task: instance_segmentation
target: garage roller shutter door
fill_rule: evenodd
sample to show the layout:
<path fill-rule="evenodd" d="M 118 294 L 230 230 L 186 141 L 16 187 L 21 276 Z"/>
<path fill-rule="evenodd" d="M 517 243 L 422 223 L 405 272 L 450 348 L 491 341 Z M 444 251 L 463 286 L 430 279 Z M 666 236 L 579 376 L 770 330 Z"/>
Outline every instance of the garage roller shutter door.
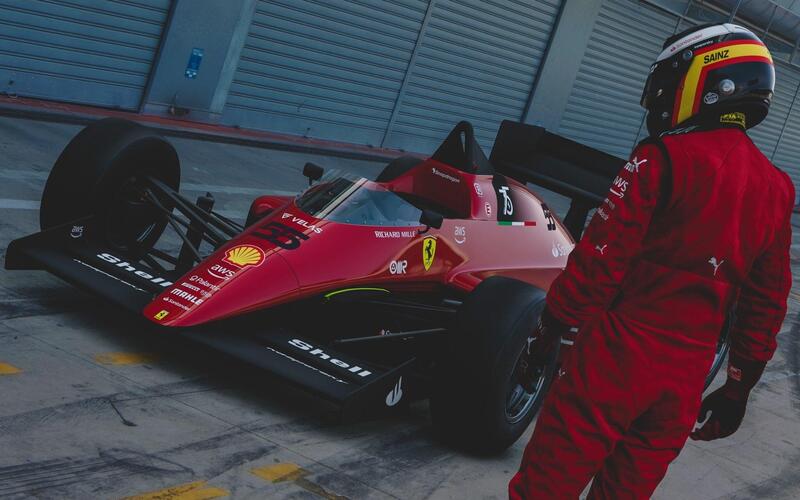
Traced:
<path fill-rule="evenodd" d="M 645 112 L 639 105 L 639 100 L 650 66 L 660 52 L 663 40 L 672 35 L 676 22 L 675 17 L 640 3 L 627 0 L 604 0 L 559 127 L 559 133 L 578 141 L 620 157 L 627 157 L 636 143 Z"/>
<path fill-rule="evenodd" d="M 749 130 L 748 134 L 767 157 L 772 158 L 775 152 L 782 128 L 786 122 L 798 82 L 797 77 L 793 77 L 793 72 L 790 68 L 776 63 L 776 86 L 770 111 L 766 119 L 754 128 Z"/>
<path fill-rule="evenodd" d="M 379 145 L 389 122 L 427 7 L 427 1 L 421 0 L 344 0 L 333 2 L 322 0 L 260 0 L 258 4 L 230 91 L 223 118 L 226 123 L 312 137 Z"/>
<path fill-rule="evenodd" d="M 0 0 L 0 91 L 8 94 L 128 109 L 138 109 L 158 47 L 169 9 L 170 0 Z"/>
<path fill-rule="evenodd" d="M 459 120 L 466 119 L 473 123 L 479 142 L 485 147 L 491 146 L 500 122 L 504 119 L 521 119 L 540 63 L 560 7 L 560 0 L 525 1 L 521 0 L 436 0 L 393 124 L 385 146 L 418 151 L 431 152 Z"/>
<path fill-rule="evenodd" d="M 642 124 L 645 113 L 638 103 L 650 65 L 661 50 L 661 42 L 673 33 L 677 20 L 675 16 L 632 0 L 604 0 L 559 127 L 559 132 L 569 137 L 624 158 L 646 133 Z M 767 119 L 748 133 L 766 156 L 792 176 L 796 186 L 800 184 L 800 101 L 798 93 L 800 86 L 800 68 L 776 61 L 776 88 L 772 106 Z"/>
<path fill-rule="evenodd" d="M 800 69 L 776 62 L 776 90 L 770 112 L 766 120 L 749 132 L 752 138 L 772 160 L 779 167 L 788 173 L 792 178 L 796 187 L 800 185 L 800 105 L 798 93 L 800 86 Z M 781 127 L 783 131 L 781 136 Z"/>

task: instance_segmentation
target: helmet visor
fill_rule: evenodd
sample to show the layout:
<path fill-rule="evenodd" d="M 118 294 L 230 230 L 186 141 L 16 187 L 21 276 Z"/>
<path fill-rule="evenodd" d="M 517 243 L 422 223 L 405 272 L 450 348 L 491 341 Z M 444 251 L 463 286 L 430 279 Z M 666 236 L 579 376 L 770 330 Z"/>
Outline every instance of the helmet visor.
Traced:
<path fill-rule="evenodd" d="M 681 73 L 677 66 L 673 67 L 676 58 L 671 58 L 666 60 L 658 62 L 653 65 L 646 81 L 640 101 L 641 106 L 648 110 L 652 110 L 655 107 L 662 96 L 674 96 L 678 84 L 679 77 Z"/>

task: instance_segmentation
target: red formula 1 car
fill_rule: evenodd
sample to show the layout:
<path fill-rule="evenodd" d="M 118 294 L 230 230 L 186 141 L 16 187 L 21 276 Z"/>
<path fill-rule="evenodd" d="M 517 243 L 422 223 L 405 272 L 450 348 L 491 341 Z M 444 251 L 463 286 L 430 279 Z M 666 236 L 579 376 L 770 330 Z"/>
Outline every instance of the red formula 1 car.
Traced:
<path fill-rule="evenodd" d="M 315 184 L 297 197 L 261 196 L 254 201 L 244 227 L 215 212 L 210 194 L 192 202 L 178 194 L 180 174 L 177 155 L 171 145 L 154 131 L 126 121 L 108 119 L 89 125 L 68 144 L 53 168 L 44 190 L 40 215 L 42 232 L 11 242 L 6 255 L 7 269 L 45 269 L 150 320 L 156 329 L 184 335 L 260 367 L 280 379 L 341 405 L 347 413 L 429 397 L 434 428 L 445 438 L 484 451 L 505 449 L 526 429 L 541 402 L 557 363 L 556 355 L 542 371 L 536 390 L 527 393 L 518 382 L 518 360 L 529 342 L 550 283 L 562 269 L 591 209 L 599 203 L 623 161 L 526 124 L 503 122 L 490 161 L 482 153 L 467 122 L 459 124 L 429 160 L 403 156 L 389 163 L 375 181 L 349 177 L 323 178 L 323 169 L 308 163 L 303 173 Z M 535 182 L 574 199 L 563 225 L 536 195 L 516 179 Z M 715 372 L 725 352 L 722 341 Z"/>

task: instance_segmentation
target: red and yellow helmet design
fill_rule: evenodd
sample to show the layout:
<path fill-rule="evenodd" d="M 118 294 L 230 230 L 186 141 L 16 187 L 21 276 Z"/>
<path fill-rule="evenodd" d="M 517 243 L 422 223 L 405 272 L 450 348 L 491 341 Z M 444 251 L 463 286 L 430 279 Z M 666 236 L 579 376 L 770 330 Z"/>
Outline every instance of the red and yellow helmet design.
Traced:
<path fill-rule="evenodd" d="M 640 102 L 648 111 L 647 126 L 653 136 L 688 122 L 701 120 L 749 128 L 759 123 L 766 117 L 774 90 L 775 76 L 772 58 L 767 48 L 760 39 L 747 29 L 733 24 L 700 26 L 676 35 L 665 42 L 662 52 L 652 67 Z"/>

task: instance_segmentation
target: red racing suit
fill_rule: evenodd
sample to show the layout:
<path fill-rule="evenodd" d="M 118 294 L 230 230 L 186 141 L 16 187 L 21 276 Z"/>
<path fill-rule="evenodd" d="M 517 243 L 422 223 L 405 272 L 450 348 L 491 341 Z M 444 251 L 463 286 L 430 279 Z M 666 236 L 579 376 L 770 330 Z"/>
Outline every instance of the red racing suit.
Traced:
<path fill-rule="evenodd" d="M 770 163 L 739 127 L 684 131 L 641 143 L 619 174 L 570 257 L 565 270 L 553 283 L 546 299 L 550 312 L 563 323 L 580 328 L 574 347 L 544 405 L 519 471 L 508 486 L 511 498 L 576 498 L 594 476 L 590 498 L 648 498 L 684 445 L 698 414 L 704 384 L 726 316 L 732 308 L 737 316 L 732 329 L 732 350 L 744 359 L 768 361 L 777 347 L 775 338 L 784 318 L 791 281 L 789 250 L 794 189 L 789 177 Z"/>

